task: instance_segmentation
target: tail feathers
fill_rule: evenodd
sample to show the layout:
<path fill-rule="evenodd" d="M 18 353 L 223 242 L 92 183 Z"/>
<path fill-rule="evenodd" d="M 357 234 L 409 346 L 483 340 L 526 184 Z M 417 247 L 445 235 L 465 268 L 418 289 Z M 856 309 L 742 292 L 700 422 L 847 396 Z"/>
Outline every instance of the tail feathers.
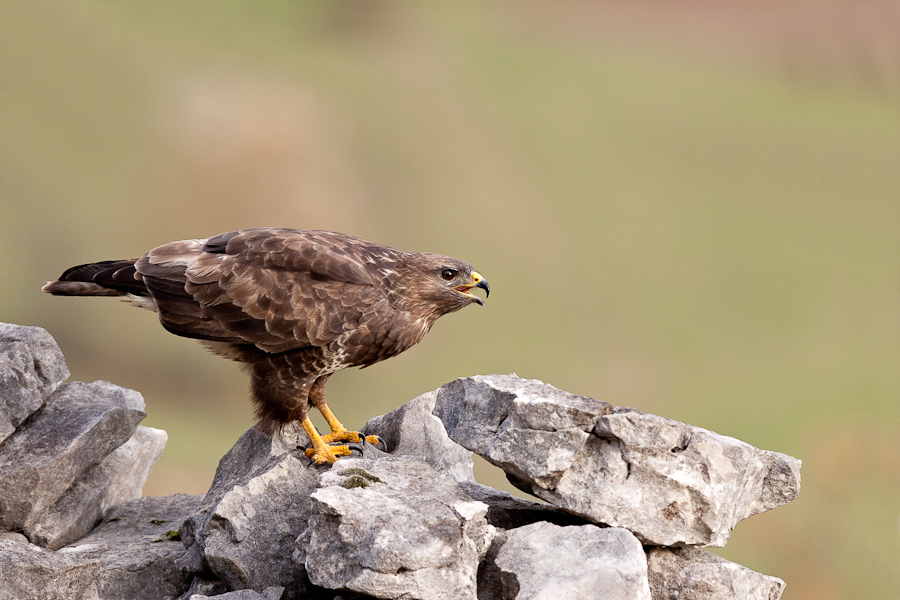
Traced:
<path fill-rule="evenodd" d="M 48 282 L 41 290 L 54 295 L 73 296 L 122 296 L 127 294 L 140 295 L 147 295 L 147 288 L 141 280 L 135 278 L 136 272 L 134 265 L 137 259 L 105 261 L 76 266 L 68 269 L 56 281 Z"/>

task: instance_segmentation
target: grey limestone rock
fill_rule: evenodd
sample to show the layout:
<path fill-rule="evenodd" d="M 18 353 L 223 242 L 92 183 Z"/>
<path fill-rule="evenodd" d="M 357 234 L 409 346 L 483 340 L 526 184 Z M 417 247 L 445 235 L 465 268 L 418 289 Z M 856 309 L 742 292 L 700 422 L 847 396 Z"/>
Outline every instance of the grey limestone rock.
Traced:
<path fill-rule="evenodd" d="M 649 581 L 653 600 L 670 600 L 675 598 L 689 600 L 779 600 L 786 584 L 781 579 L 761 574 L 711 553 L 697 548 L 668 548 L 654 547 L 647 550 Z"/>
<path fill-rule="evenodd" d="M 166 497 L 146 497 L 125 502 L 110 510 L 103 523 L 87 536 L 57 551 L 55 555 L 79 565 L 94 565 L 95 569 L 90 579 L 94 594 L 86 597 L 104 600 L 159 600 L 166 597 L 176 598 L 188 588 L 192 577 L 176 569 L 175 560 L 185 552 L 183 545 L 174 536 L 179 524 L 196 509 L 202 497 L 182 494 Z"/>
<path fill-rule="evenodd" d="M 57 549 L 78 539 L 90 532 L 110 508 L 128 500 L 138 499 L 151 470 L 163 452 L 167 439 L 166 431 L 139 425 L 131 438 L 99 463 L 85 471 L 39 521 L 29 528 L 29 535 L 34 543 L 53 549 Z"/>
<path fill-rule="evenodd" d="M 495 563 L 500 572 L 500 599 L 505 600 L 555 600 L 563 598 L 602 598 L 606 600 L 650 600 L 651 596 L 647 578 L 647 561 L 641 543 L 629 531 L 619 528 L 602 528 L 592 525 L 560 527 L 543 521 L 508 531 L 506 540 L 497 553 Z"/>
<path fill-rule="evenodd" d="M 0 540 L 5 540 L 18 542 L 27 544 L 31 542 L 22 534 L 17 532 L 2 532 L 0 535 Z"/>
<path fill-rule="evenodd" d="M 475 600 L 478 561 L 487 550 L 494 533 L 486 521 L 487 506 L 466 496 L 453 478 L 426 465 L 406 458 L 358 459 L 342 459 L 319 478 L 318 489 L 312 494 L 313 508 L 308 530 L 298 541 L 297 560 L 304 563 L 311 581 L 322 587 L 363 593 L 379 598 L 414 600 Z"/>
<path fill-rule="evenodd" d="M 42 328 L 0 323 L 0 443 L 7 439 L 24 420 L 41 406 L 46 398 L 70 375 L 62 353 L 52 336 Z"/>
<path fill-rule="evenodd" d="M 214 599 L 219 600 L 281 600 L 284 591 L 284 587 L 271 587 L 259 592 L 247 589 L 229 592 L 223 594 L 212 596 L 208 596 L 200 594 L 190 595 L 189 600 L 210 600 Z"/>
<path fill-rule="evenodd" d="M 29 544 L 0 538 L 0 600 L 85 600 L 97 598 L 97 592 L 94 582 L 100 567 L 98 562 L 90 561 L 81 561 L 56 552 Z"/>
<path fill-rule="evenodd" d="M 100 462 L 130 438 L 145 414 L 141 394 L 102 381 L 91 383 L 74 382 L 61 385 L 46 401 L 43 407 L 0 446 L 0 528 L 11 530 L 24 530 L 27 535 L 32 527 L 39 522 L 72 484 L 90 468 Z"/>
<path fill-rule="evenodd" d="M 440 471 L 447 472 L 460 482 L 474 482 L 472 453 L 450 439 L 441 421 L 432 414 L 437 394 L 436 390 L 421 395 L 387 414 L 372 418 L 360 431 L 368 435 L 374 434 L 379 436 L 386 447 L 386 452 L 396 457 L 405 456 L 429 465 Z"/>
<path fill-rule="evenodd" d="M 220 595 L 228 592 L 228 588 L 225 583 L 217 579 L 208 579 L 201 576 L 196 576 L 192 581 L 186 592 L 179 597 L 178 600 L 189 600 L 194 596 L 204 596 L 211 597 Z"/>
<path fill-rule="evenodd" d="M 309 496 L 315 487 L 319 472 L 327 467 L 316 466 L 295 448 L 308 444 L 305 434 L 290 431 L 271 437 L 262 434 L 254 427 L 246 432 L 220 462 L 212 486 L 197 511 L 182 525 L 181 534 L 188 552 L 178 565 L 187 572 L 202 573 L 209 570 L 232 590 L 285 587 L 285 598 L 298 597 L 308 586 L 304 568 L 292 560 L 295 539 L 306 529 L 309 512 Z"/>
<path fill-rule="evenodd" d="M 661 417 L 570 394 L 536 380 L 524 380 L 512 375 L 473 376 L 448 383 L 438 391 L 434 414 L 442 420 L 450 437 L 505 470 L 514 485 L 584 519 L 630 530 L 644 543 L 655 545 L 724 545 L 734 525 L 742 519 L 791 501 L 799 494 L 800 461 L 783 454 L 758 449 L 736 439 Z"/>

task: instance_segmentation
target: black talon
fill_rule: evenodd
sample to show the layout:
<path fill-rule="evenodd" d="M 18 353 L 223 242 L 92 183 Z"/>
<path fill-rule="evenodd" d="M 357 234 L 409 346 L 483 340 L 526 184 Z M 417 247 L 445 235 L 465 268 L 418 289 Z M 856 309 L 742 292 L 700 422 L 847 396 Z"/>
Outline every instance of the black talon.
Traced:
<path fill-rule="evenodd" d="M 366 443 L 364 439 L 361 443 L 348 443 L 347 446 L 351 453 L 355 450 L 359 452 L 360 456 L 364 456 L 364 450 L 362 446 Z"/>

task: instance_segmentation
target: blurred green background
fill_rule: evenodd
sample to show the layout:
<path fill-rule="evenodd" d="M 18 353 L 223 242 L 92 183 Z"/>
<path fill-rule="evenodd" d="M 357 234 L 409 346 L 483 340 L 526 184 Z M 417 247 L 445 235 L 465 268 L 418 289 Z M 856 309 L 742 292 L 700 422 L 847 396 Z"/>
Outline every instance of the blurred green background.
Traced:
<path fill-rule="evenodd" d="M 352 428 L 460 375 L 515 372 L 567 390 L 681 420 L 803 459 L 803 491 L 798 501 L 739 524 L 723 556 L 787 581 L 785 600 L 900 597 L 900 36 L 900 4 L 886 0 L 713 1 L 409 2 L 386 1 L 13 0 L 0 6 L 0 321 L 42 326 L 57 337 L 76 380 L 107 379 L 145 394 L 149 424 L 169 431 L 170 442 L 144 493 L 205 492 L 219 458 L 251 423 L 246 380 L 237 365 L 211 356 L 194 342 L 167 334 L 149 314 L 108 299 L 62 299 L 40 294 L 40 286 L 76 263 L 136 256 L 164 242 L 256 226 L 334 229 L 411 251 L 436 251 L 469 260 L 490 280 L 494 292 L 486 305 L 443 318 L 420 346 L 387 363 L 334 376 L 327 391 L 337 414 Z M 494 468 L 480 465 L 477 476 L 490 485 L 506 485 Z"/>

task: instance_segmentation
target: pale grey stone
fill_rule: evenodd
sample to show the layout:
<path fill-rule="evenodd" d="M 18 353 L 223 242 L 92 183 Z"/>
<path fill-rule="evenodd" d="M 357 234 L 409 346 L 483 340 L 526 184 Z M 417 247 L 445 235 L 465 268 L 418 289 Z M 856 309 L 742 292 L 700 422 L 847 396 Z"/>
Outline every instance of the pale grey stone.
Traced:
<path fill-rule="evenodd" d="M 654 547 L 647 550 L 649 580 L 653 600 L 779 600 L 785 587 L 785 582 L 779 578 L 761 574 L 709 552 L 695 548 L 666 548 Z"/>
<path fill-rule="evenodd" d="M 536 380 L 520 379 L 514 375 L 496 376 L 461 378 L 439 388 L 434 413 L 443 423 L 450 438 L 502 468 L 512 477 L 528 481 L 535 480 L 551 488 L 573 463 L 599 417 L 613 409 L 609 404 L 562 391 Z"/>
<path fill-rule="evenodd" d="M 192 581 L 187 591 L 178 598 L 178 600 L 190 600 L 194 596 L 204 596 L 211 597 L 220 595 L 229 591 L 224 582 L 217 579 L 208 579 L 197 575 Z"/>
<path fill-rule="evenodd" d="M 448 472 L 459 482 L 475 482 L 471 452 L 450 439 L 441 421 L 432 414 L 437 394 L 436 390 L 424 394 L 406 403 L 388 414 L 372 418 L 360 431 L 368 435 L 374 434 L 379 436 L 384 444 L 384 450 L 392 456 L 399 457 L 407 457 L 429 465 L 440 471 Z"/>
<path fill-rule="evenodd" d="M 91 580 L 97 595 L 91 597 L 103 600 L 159 600 L 165 597 L 176 598 L 188 588 L 192 578 L 175 567 L 175 560 L 184 554 L 185 549 L 175 535 L 179 524 L 197 508 L 202 497 L 177 494 L 166 497 L 146 497 L 125 502 L 111 509 L 102 524 L 87 536 L 57 551 L 56 555 L 82 565 L 97 565 Z"/>
<path fill-rule="evenodd" d="M 651 596 L 647 578 L 647 562 L 641 543 L 629 531 L 619 528 L 602 528 L 592 525 L 562 527 L 548 523 L 541 522 L 508 531 L 506 541 L 500 548 L 494 563 L 500 571 L 500 597 L 504 600 L 557 600 L 563 598 L 602 598 L 606 600 L 650 600 Z"/>
<path fill-rule="evenodd" d="M 42 328 L 0 323 L 0 443 L 7 439 L 24 420 L 41 406 L 46 398 L 70 375 L 62 353 L 52 336 Z"/>
<path fill-rule="evenodd" d="M 0 540 L 14 541 L 27 544 L 30 543 L 27 537 L 20 533 L 16 532 L 2 532 L 0 535 Z"/>
<path fill-rule="evenodd" d="M 467 497 L 453 478 L 426 465 L 406 458 L 358 459 L 340 460 L 318 480 L 318 489 L 312 494 L 313 508 L 308 530 L 298 541 L 297 560 L 304 563 L 311 581 L 322 587 L 363 593 L 379 598 L 462 600 L 475 600 L 477 567 L 480 558 L 487 550 L 495 532 L 485 519 L 488 507 Z"/>
<path fill-rule="evenodd" d="M 143 399 L 139 393 L 102 381 L 91 383 L 74 382 L 61 385 L 46 401 L 44 406 L 0 446 L 0 527 L 11 530 L 27 530 L 39 521 L 73 483 L 92 466 L 100 462 L 131 437 L 141 419 L 145 416 Z"/>
<path fill-rule="evenodd" d="M 212 486 L 197 511 L 182 525 L 181 533 L 188 552 L 178 563 L 185 572 L 200 573 L 209 570 L 232 590 L 285 587 L 285 598 L 301 597 L 308 585 L 304 567 L 292 559 L 295 539 L 306 529 L 309 512 L 309 498 L 320 472 L 329 467 L 313 465 L 297 447 L 309 442 L 303 432 L 290 430 L 270 438 L 253 427 L 246 432 L 220 462 Z"/>
<path fill-rule="evenodd" d="M 442 420 L 450 437 L 505 470 L 514 485 L 571 513 L 594 522 L 630 529 L 643 543 L 658 545 L 724 545 L 737 521 L 793 500 L 799 493 L 800 461 L 784 454 L 760 450 L 738 440 L 661 417 L 569 394 L 536 380 L 523 380 L 513 375 L 468 377 L 447 384 L 438 391 L 434 414 Z"/>
<path fill-rule="evenodd" d="M 98 597 L 94 583 L 100 567 L 96 561 L 81 561 L 41 547 L 9 540 L 0 539 L 0 600 L 86 600 Z"/>
<path fill-rule="evenodd" d="M 210 600 L 214 599 L 219 600 L 281 600 L 284 591 L 284 587 L 271 587 L 259 592 L 247 589 L 229 592 L 213 596 L 208 596 L 200 594 L 190 595 L 189 600 Z"/>
<path fill-rule="evenodd" d="M 90 532 L 110 508 L 128 500 L 140 498 L 143 486 L 153 467 L 163 452 L 167 439 L 166 431 L 139 425 L 132 438 L 99 463 L 86 471 L 60 498 L 37 523 L 26 530 L 34 543 L 53 549 L 57 549 L 78 539 Z"/>

